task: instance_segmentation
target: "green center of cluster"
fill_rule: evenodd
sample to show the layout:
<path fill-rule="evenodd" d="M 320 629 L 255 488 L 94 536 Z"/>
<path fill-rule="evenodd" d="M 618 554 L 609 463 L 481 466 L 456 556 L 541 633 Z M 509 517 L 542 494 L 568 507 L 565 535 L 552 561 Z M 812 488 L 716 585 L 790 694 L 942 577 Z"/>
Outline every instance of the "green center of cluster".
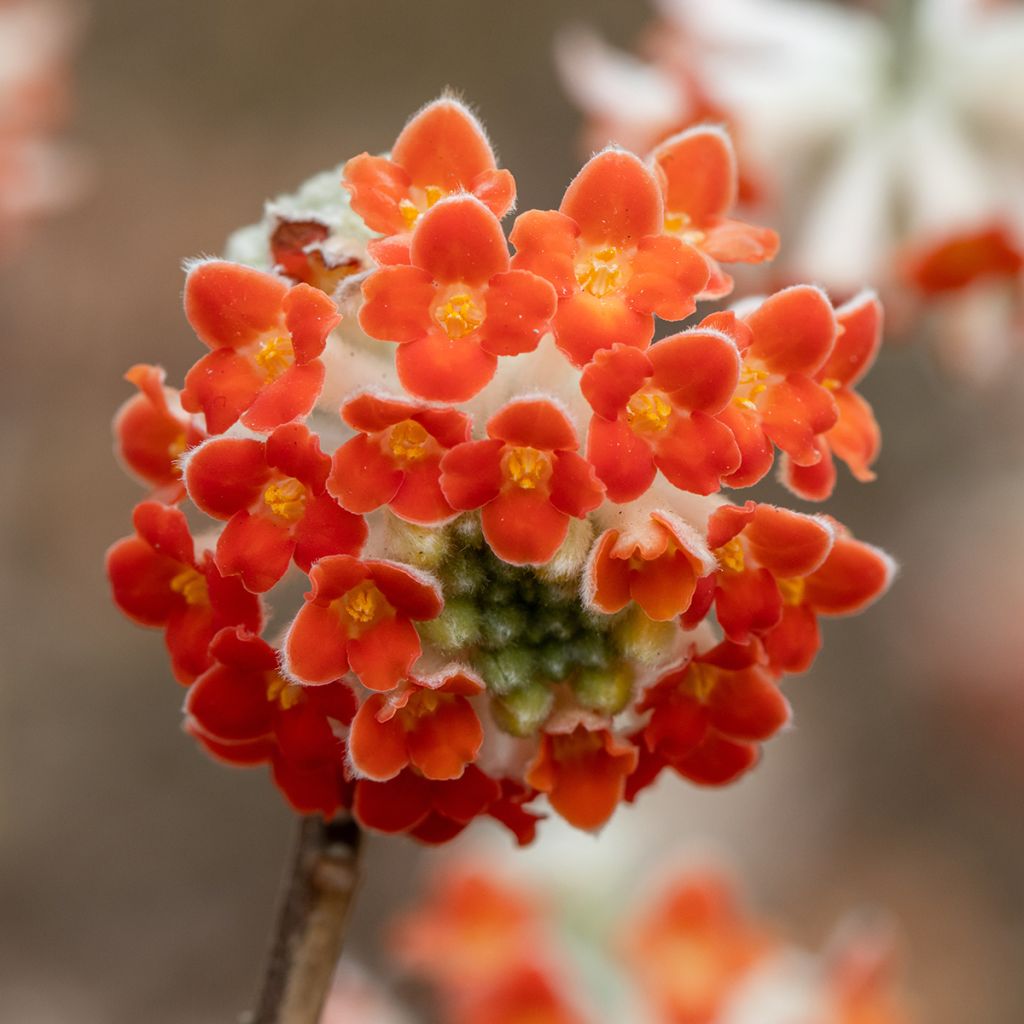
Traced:
<path fill-rule="evenodd" d="M 481 676 L 493 698 L 492 710 L 499 726 L 516 736 L 533 734 L 550 715 L 557 697 L 609 716 L 623 709 L 629 701 L 634 676 L 612 631 L 613 617 L 590 614 L 581 604 L 577 585 L 550 581 L 534 568 L 509 565 L 496 557 L 475 531 L 462 531 L 435 569 L 444 589 L 445 607 L 439 619 L 419 624 L 425 638 L 444 653 L 464 660 Z"/>

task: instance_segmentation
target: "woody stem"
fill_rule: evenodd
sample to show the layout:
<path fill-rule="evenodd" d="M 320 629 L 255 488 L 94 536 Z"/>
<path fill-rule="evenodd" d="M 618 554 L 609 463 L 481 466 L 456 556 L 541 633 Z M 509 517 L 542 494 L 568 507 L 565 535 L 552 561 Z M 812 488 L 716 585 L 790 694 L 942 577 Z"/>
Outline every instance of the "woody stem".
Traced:
<path fill-rule="evenodd" d="M 318 1024 L 344 940 L 346 921 L 358 880 L 361 833 L 355 821 L 346 813 L 329 822 L 313 815 L 300 820 L 290 867 L 286 876 L 257 1008 L 247 1019 L 248 1024 Z"/>

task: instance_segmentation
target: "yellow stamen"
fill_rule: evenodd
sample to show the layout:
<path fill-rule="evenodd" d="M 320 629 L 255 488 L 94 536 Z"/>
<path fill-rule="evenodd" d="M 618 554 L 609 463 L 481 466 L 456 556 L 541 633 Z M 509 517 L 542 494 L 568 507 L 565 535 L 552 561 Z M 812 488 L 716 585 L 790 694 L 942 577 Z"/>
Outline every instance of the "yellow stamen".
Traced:
<path fill-rule="evenodd" d="M 294 352 L 291 340 L 283 336 L 275 336 L 262 344 L 255 357 L 255 362 L 266 375 L 268 381 L 273 381 L 290 368 L 294 361 Z"/>
<path fill-rule="evenodd" d="M 715 553 L 721 566 L 729 572 L 743 572 L 745 565 L 744 549 L 738 537 L 734 537 L 724 545 L 717 549 Z"/>
<path fill-rule="evenodd" d="M 424 189 L 427 207 L 429 209 L 445 196 L 445 190 L 438 186 L 434 185 L 427 185 Z"/>
<path fill-rule="evenodd" d="M 264 492 L 263 497 L 264 502 L 272 513 L 288 521 L 295 521 L 303 515 L 307 498 L 306 488 L 301 482 L 293 478 L 289 477 L 271 483 Z"/>
<path fill-rule="evenodd" d="M 803 601 L 806 588 L 806 582 L 804 577 L 795 577 L 786 579 L 777 579 L 776 583 L 785 604 L 792 606 L 800 605 Z"/>
<path fill-rule="evenodd" d="M 692 662 L 689 668 L 690 686 L 695 697 L 701 702 L 706 702 L 717 682 L 717 672 L 715 667 L 701 662 Z"/>
<path fill-rule="evenodd" d="M 399 204 L 398 208 L 405 222 L 407 228 L 412 228 L 420 215 L 420 211 L 414 203 L 408 199 L 402 199 Z"/>
<path fill-rule="evenodd" d="M 688 227 L 692 223 L 692 219 L 688 213 L 667 213 L 664 220 L 665 232 L 679 236 L 684 242 L 698 247 L 706 238 L 706 233 L 700 229 Z"/>
<path fill-rule="evenodd" d="M 409 462 L 416 462 L 422 460 L 427 454 L 427 446 L 430 436 L 423 426 L 413 420 L 405 420 L 395 425 L 391 430 L 388 443 L 391 452 L 397 459 Z"/>
<path fill-rule="evenodd" d="M 302 695 L 302 690 L 300 686 L 289 683 L 277 672 L 269 674 L 266 695 L 268 702 L 277 702 L 282 710 L 288 710 L 300 702 Z"/>
<path fill-rule="evenodd" d="M 841 381 L 835 378 L 826 378 L 821 382 L 822 386 L 828 390 L 833 391 L 838 390 L 842 385 Z"/>
<path fill-rule="evenodd" d="M 732 402 L 737 406 L 751 410 L 756 410 L 756 398 L 767 390 L 767 385 L 763 383 L 770 375 L 769 371 L 751 367 L 744 362 L 738 381 L 737 390 Z"/>
<path fill-rule="evenodd" d="M 473 301 L 469 293 L 460 293 L 451 296 L 444 305 L 438 307 L 435 314 L 438 321 L 452 340 L 462 339 L 477 329 L 484 322 L 484 313 Z"/>
<path fill-rule="evenodd" d="M 506 478 L 519 488 L 526 490 L 533 490 L 546 480 L 551 471 L 550 458 L 547 454 L 530 447 L 514 447 L 509 450 L 504 459 L 504 467 Z"/>
<path fill-rule="evenodd" d="M 168 455 L 172 460 L 176 460 L 187 450 L 187 442 L 185 433 L 181 432 L 168 447 Z"/>
<path fill-rule="evenodd" d="M 640 391 L 631 398 L 626 409 L 628 423 L 635 430 L 643 430 L 651 432 L 658 432 L 665 429 L 672 415 L 673 407 L 662 393 L 654 391 Z"/>
<path fill-rule="evenodd" d="M 371 622 L 378 616 L 382 599 L 380 593 L 372 583 L 365 582 L 351 589 L 342 599 L 342 603 L 345 613 L 356 623 L 365 625 Z"/>
<path fill-rule="evenodd" d="M 615 247 L 608 247 L 597 251 L 586 261 L 576 266 L 576 278 L 581 287 L 591 295 L 600 298 L 617 289 L 622 282 L 622 269 L 617 261 L 619 253 Z"/>
<path fill-rule="evenodd" d="M 193 606 L 208 603 L 209 599 L 207 582 L 204 576 L 194 568 L 188 567 L 171 579 L 169 586 L 172 591 L 182 595 L 188 605 Z"/>

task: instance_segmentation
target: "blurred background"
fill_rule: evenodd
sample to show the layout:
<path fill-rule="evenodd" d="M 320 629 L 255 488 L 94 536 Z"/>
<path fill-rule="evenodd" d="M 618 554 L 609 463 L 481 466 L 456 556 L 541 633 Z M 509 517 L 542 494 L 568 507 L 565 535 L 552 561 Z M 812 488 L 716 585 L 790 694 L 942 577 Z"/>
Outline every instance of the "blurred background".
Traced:
<path fill-rule="evenodd" d="M 480 109 L 503 163 L 518 177 L 520 207 L 553 207 L 579 163 L 584 117 L 567 96 L 552 54 L 556 32 L 583 22 L 626 50 L 652 18 L 647 3 L 604 0 L 409 3 L 405 0 L 264 2 L 97 0 L 88 10 L 71 63 L 71 117 L 61 134 L 77 146 L 73 205 L 23 231 L 0 267 L 4 362 L 0 377 L 3 657 L 0 661 L 0 1020 L 14 1024 L 203 1024 L 236 1019 L 256 990 L 292 817 L 262 775 L 215 767 L 178 728 L 183 692 L 171 678 L 160 637 L 127 624 L 109 600 L 101 563 L 106 546 L 127 532 L 138 490 L 111 458 L 110 417 L 131 390 L 120 375 L 137 360 L 161 363 L 177 383 L 198 352 L 180 309 L 183 257 L 219 251 L 232 229 L 260 218 L 263 200 L 360 151 L 385 151 L 410 112 L 451 85 Z M 755 905 L 805 946 L 818 947 L 842 912 L 867 905 L 884 907 L 898 920 L 922 1023 L 1014 1024 L 1024 1018 L 1024 692 L 1024 371 L 1011 355 L 982 388 L 936 361 L 925 325 L 914 322 L 884 352 L 863 387 L 885 432 L 877 483 L 864 488 L 843 475 L 829 511 L 899 559 L 903 570 L 890 596 L 860 619 L 827 625 L 825 649 L 810 673 L 787 683 L 797 725 L 768 745 L 760 769 L 726 791 L 698 791 L 673 777 L 618 814 L 605 836 L 572 843 L 555 834 L 508 867 L 620 879 L 622 893 L 687 844 L 715 844 L 737 866 Z M 433 854 L 403 840 L 371 839 L 351 934 L 351 953 L 387 978 L 382 923 L 409 899 Z M 854 175 L 850 204 L 869 192 Z"/>

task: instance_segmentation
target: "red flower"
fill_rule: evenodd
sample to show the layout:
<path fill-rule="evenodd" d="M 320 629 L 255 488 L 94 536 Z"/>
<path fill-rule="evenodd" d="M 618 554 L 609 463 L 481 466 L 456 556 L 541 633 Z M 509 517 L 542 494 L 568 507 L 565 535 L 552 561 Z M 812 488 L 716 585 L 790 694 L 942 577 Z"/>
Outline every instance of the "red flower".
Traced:
<path fill-rule="evenodd" d="M 907 253 L 904 257 L 903 274 L 906 280 L 924 294 L 937 295 L 962 289 L 981 279 L 1015 277 L 1024 269 L 1024 253 L 1005 225 L 996 223 L 976 229 L 960 232 Z"/>
<path fill-rule="evenodd" d="M 305 284 L 291 286 L 275 276 L 227 261 L 213 260 L 197 263 L 188 273 L 185 289 L 185 314 L 200 340 L 213 350 L 194 365 L 187 375 L 181 399 L 186 410 L 205 413 L 207 429 L 214 434 L 222 433 L 238 420 L 254 431 L 266 432 L 283 423 L 308 415 L 323 385 L 324 367 L 319 358 L 328 335 L 340 319 L 334 304 L 322 291 Z"/>
<path fill-rule="evenodd" d="M 288 683 L 279 673 L 277 653 L 265 641 L 241 628 L 220 630 L 211 644 L 210 653 L 214 663 L 195 682 L 186 696 L 185 711 L 190 732 L 216 744 L 218 757 L 229 762 L 249 764 L 261 744 L 269 759 L 284 761 L 296 773 L 311 773 L 325 769 L 334 771 L 344 760 L 344 745 L 332 729 L 332 721 L 348 726 L 356 711 L 356 700 L 350 688 L 342 682 L 313 688 Z"/>
<path fill-rule="evenodd" d="M 545 961 L 541 963 L 513 962 L 492 985 L 479 989 L 471 989 L 455 999 L 449 1019 L 453 1024 L 586 1024 L 589 1019 L 582 1014 L 563 990 L 563 986 L 552 973 L 551 963 Z"/>
<path fill-rule="evenodd" d="M 832 393 L 839 414 L 835 425 L 815 440 L 822 457 L 814 466 L 798 466 L 785 457 L 783 480 L 794 493 L 808 500 L 824 500 L 832 494 L 836 477 L 833 454 L 846 462 L 855 479 L 865 483 L 876 479 L 871 467 L 881 447 L 881 435 L 871 407 L 853 388 L 873 364 L 882 340 L 882 307 L 874 292 L 865 291 L 836 310 L 840 333 L 832 353 L 814 378 Z"/>
<path fill-rule="evenodd" d="M 440 590 L 430 578 L 395 563 L 373 560 L 361 561 L 347 555 L 333 555 L 320 559 L 310 570 L 312 588 L 305 596 L 306 602 L 290 626 L 283 649 L 287 675 L 304 684 L 330 684 L 351 669 L 367 688 L 379 691 L 391 690 L 405 677 L 421 652 L 421 643 L 412 621 L 436 618 L 443 606 Z"/>
<path fill-rule="evenodd" d="M 457 515 L 440 490 L 440 460 L 445 451 L 469 439 L 469 418 L 455 409 L 431 407 L 363 393 L 346 403 L 340 411 L 345 422 L 360 433 L 340 447 L 333 456 L 333 467 L 326 486 L 345 508 L 358 513 L 370 512 L 385 504 L 400 518 L 418 524 L 438 524 Z"/>
<path fill-rule="evenodd" d="M 758 644 L 743 646 L 725 641 L 708 652 L 692 656 L 685 664 L 662 677 L 646 694 L 637 710 L 652 710 L 650 721 L 640 732 L 646 747 L 655 757 L 657 767 L 668 764 L 687 779 L 702 785 L 722 785 L 734 780 L 755 765 L 759 755 L 757 743 L 773 736 L 789 719 L 790 710 L 771 673 L 757 661 L 760 656 Z"/>
<path fill-rule="evenodd" d="M 736 345 L 727 335 L 712 329 L 698 329 L 667 337 L 645 353 L 625 345 L 598 352 L 581 377 L 581 389 L 596 413 L 589 427 L 587 453 L 611 500 L 622 503 L 636 499 L 648 489 L 659 470 L 677 488 L 700 494 L 715 493 L 722 481 L 740 466 L 740 451 L 729 427 L 716 418 L 732 399 L 739 379 L 740 359 Z"/>
<path fill-rule="evenodd" d="M 132 516 L 137 535 L 116 541 L 106 553 L 106 568 L 116 604 L 127 616 L 143 626 L 163 628 L 176 679 L 187 685 L 210 665 L 209 646 L 215 634 L 224 627 L 239 625 L 257 633 L 262 627 L 263 613 L 260 598 L 246 591 L 238 579 L 221 576 L 209 551 L 197 558 L 183 511 L 150 500 L 138 504 Z"/>
<path fill-rule="evenodd" d="M 351 194 L 351 206 L 372 230 L 388 235 L 409 231 L 424 212 L 449 195 L 464 192 L 472 194 L 500 218 L 510 209 L 515 199 L 515 182 L 509 171 L 497 169 L 494 154 L 481 125 L 465 105 L 449 97 L 443 97 L 426 106 L 409 121 L 394 143 L 389 158 L 362 154 L 348 161 L 344 169 L 344 183 Z"/>
<path fill-rule="evenodd" d="M 547 794 L 552 807 L 570 823 L 580 829 L 595 830 L 604 824 L 624 797 L 626 779 L 636 767 L 638 755 L 634 744 L 616 736 L 607 728 L 591 729 L 580 723 L 570 733 L 542 733 L 540 749 L 526 772 L 526 782 L 536 789 Z"/>
<path fill-rule="evenodd" d="M 430 780 L 409 767 L 393 778 L 383 782 L 361 779 L 356 782 L 353 812 L 362 826 L 386 833 L 406 833 L 426 843 L 444 843 L 455 837 L 477 816 L 487 813 L 492 804 L 501 798 L 501 785 L 470 763 L 459 778 L 444 780 Z"/>
<path fill-rule="evenodd" d="M 441 459 L 441 489 L 452 507 L 459 510 L 480 509 L 484 538 L 499 557 L 512 564 L 542 564 L 550 560 L 566 536 L 570 516 L 582 518 L 600 504 L 604 493 L 589 464 L 577 454 L 578 441 L 574 428 L 564 413 L 550 401 L 524 399 L 510 402 L 487 422 L 488 440 L 467 442 L 456 446 Z"/>
<path fill-rule="evenodd" d="M 799 285 L 777 292 L 740 320 L 731 312 L 710 315 L 700 326 L 717 328 L 734 338 L 743 358 L 738 387 L 731 403 L 717 417 L 733 431 L 743 459 L 739 469 L 724 479 L 732 487 L 746 487 L 762 479 L 773 463 L 773 444 L 785 452 L 796 466 L 813 466 L 822 459 L 816 440 L 836 423 L 838 412 L 832 393 L 815 379 L 832 352 L 839 329 L 834 312 L 826 295 L 814 286 Z"/>
<path fill-rule="evenodd" d="M 281 218 L 270 239 L 270 248 L 275 268 L 294 282 L 306 283 L 330 295 L 334 292 L 341 280 L 364 270 L 366 261 L 353 251 L 336 253 L 325 247 L 330 234 L 330 227 L 316 220 L 296 221 Z"/>
<path fill-rule="evenodd" d="M 176 409 L 177 391 L 164 386 L 165 373 L 162 368 L 146 364 L 136 364 L 125 374 L 125 378 L 138 387 L 138 393 L 127 400 L 115 414 L 113 425 L 118 454 L 131 473 L 154 488 L 151 497 L 156 500 L 174 504 L 184 496 L 179 460 L 186 450 L 202 441 L 206 436 L 192 416 Z"/>
<path fill-rule="evenodd" d="M 748 501 L 743 507 L 724 505 L 709 516 L 707 542 L 718 558 L 719 571 L 707 580 L 684 618 L 684 625 L 691 627 L 701 619 L 713 598 L 719 624 L 727 638 L 739 644 L 748 643 L 752 636 L 763 636 L 778 625 L 782 615 L 784 596 L 796 585 L 795 581 L 808 575 L 821 566 L 833 545 L 835 531 L 829 521 L 770 505 Z"/>
<path fill-rule="evenodd" d="M 283 577 L 292 558 L 307 573 L 314 561 L 328 554 L 358 554 L 368 533 L 363 520 L 342 508 L 324 491 L 331 459 L 321 452 L 318 437 L 301 424 L 293 423 L 277 427 L 266 440 L 221 437 L 205 442 L 186 458 L 186 480 L 190 497 L 203 512 L 228 522 L 217 542 L 216 559 L 219 570 L 226 575 L 239 574 L 246 588 L 254 592 L 266 592 Z"/>
<path fill-rule="evenodd" d="M 726 216 L 736 203 L 738 186 L 736 155 L 728 133 L 716 126 L 698 125 L 669 138 L 656 147 L 650 156 L 661 186 L 664 199 L 666 231 L 698 249 L 707 261 L 711 280 L 698 298 L 719 298 L 732 292 L 733 280 L 721 268 L 718 261 L 758 263 L 771 259 L 777 252 L 779 240 L 775 231 L 730 219 Z"/>
<path fill-rule="evenodd" d="M 704 541 L 693 529 L 675 515 L 664 511 L 654 511 L 639 525 L 606 531 L 597 539 L 584 570 L 584 579 L 590 604 L 608 615 L 617 612 L 632 600 L 636 601 L 648 617 L 657 621 L 668 621 L 685 612 L 693 599 L 698 579 L 714 571 L 717 563 Z"/>
<path fill-rule="evenodd" d="M 475 760 L 483 740 L 483 728 L 468 698 L 482 693 L 485 689 L 482 681 L 453 668 L 430 678 L 411 678 L 390 694 L 371 694 L 360 707 L 352 725 L 349 743 L 352 764 L 362 776 L 381 782 L 393 778 L 410 765 L 425 778 L 433 780 L 459 779 L 468 764 Z"/>
<path fill-rule="evenodd" d="M 830 551 L 822 564 L 805 576 L 778 581 L 784 599 L 780 622 L 763 638 L 772 669 L 792 673 L 805 671 L 812 663 L 821 645 L 817 616 L 843 616 L 859 612 L 879 598 L 888 588 L 895 574 L 895 565 L 891 558 L 879 549 L 853 538 L 841 524 L 832 521 L 836 536 Z"/>
<path fill-rule="evenodd" d="M 436 401 L 465 401 L 480 391 L 493 377 L 499 356 L 529 352 L 536 348 L 556 310 L 557 296 L 548 281 L 524 270 L 511 270 L 505 238 L 497 218 L 480 201 L 466 194 L 439 201 L 420 219 L 412 235 L 407 264 L 380 267 L 363 282 L 364 302 L 359 314 L 359 323 L 370 337 L 399 343 L 395 366 L 403 386 L 414 395 Z"/>
<path fill-rule="evenodd" d="M 681 320 L 695 310 L 695 297 L 708 285 L 708 266 L 700 253 L 682 240 L 665 233 L 663 204 L 657 180 L 640 159 L 622 150 L 609 149 L 593 157 L 570 184 L 558 211 L 529 211 L 518 218 L 509 237 L 517 251 L 512 265 L 544 276 L 556 287 L 560 300 L 554 323 L 556 342 L 576 366 L 585 366 L 597 352 L 618 342 L 645 349 L 654 333 L 654 314 L 669 320 Z"/>

